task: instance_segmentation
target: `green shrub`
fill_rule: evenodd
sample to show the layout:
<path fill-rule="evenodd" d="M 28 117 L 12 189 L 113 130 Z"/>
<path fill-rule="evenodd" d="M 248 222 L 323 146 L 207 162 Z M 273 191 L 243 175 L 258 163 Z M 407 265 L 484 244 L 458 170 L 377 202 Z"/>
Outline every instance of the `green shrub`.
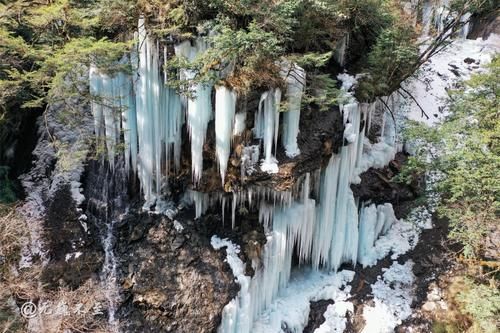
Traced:
<path fill-rule="evenodd" d="M 465 287 L 463 292 L 459 293 L 458 300 L 463 305 L 463 311 L 473 318 L 473 332 L 494 333 L 498 332 L 500 324 L 500 292 L 497 288 L 481 284 L 477 284 L 470 280 L 465 280 Z"/>
<path fill-rule="evenodd" d="M 461 243 L 463 247 L 463 254 L 468 258 L 481 258 L 487 232 L 499 221 L 500 209 L 500 118 L 499 95 L 500 57 L 496 57 L 488 67 L 488 71 L 474 76 L 466 82 L 463 88 L 452 93 L 450 103 L 450 113 L 446 120 L 436 128 L 428 128 L 424 125 L 411 124 L 406 130 L 406 139 L 421 142 L 417 153 L 403 170 L 400 180 L 406 181 L 408 175 L 428 169 L 441 171 L 444 175 L 437 188 L 444 198 L 438 210 L 440 215 L 450 220 L 450 238 Z M 428 154 L 433 154 L 434 159 L 428 159 Z"/>

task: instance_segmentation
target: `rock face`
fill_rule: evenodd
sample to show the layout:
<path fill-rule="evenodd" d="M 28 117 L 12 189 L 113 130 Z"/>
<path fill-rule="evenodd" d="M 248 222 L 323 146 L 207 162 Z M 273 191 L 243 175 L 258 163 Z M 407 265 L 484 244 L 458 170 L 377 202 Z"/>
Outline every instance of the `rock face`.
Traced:
<path fill-rule="evenodd" d="M 51 106 L 46 116 L 47 124 L 41 126 L 39 141 L 34 151 L 35 163 L 32 169 L 21 178 L 28 195 L 21 211 L 32 223 L 32 244 L 28 244 L 23 254 L 27 265 L 38 260 L 43 262 L 42 282 L 49 288 L 54 289 L 64 285 L 74 290 L 90 279 L 103 288 L 107 276 L 102 273 L 105 265 L 110 265 L 108 255 L 114 254 L 116 268 L 118 296 L 116 314 L 125 332 L 215 332 L 220 322 L 223 307 L 237 294 L 238 288 L 229 266 L 225 261 L 226 255 L 224 251 L 215 251 L 210 244 L 210 238 L 216 230 L 193 220 L 175 223 L 165 217 L 140 213 L 140 190 L 134 176 L 125 174 L 123 160 L 118 156 L 113 173 L 105 160 L 92 158 L 91 145 L 93 134 L 93 122 L 86 104 L 72 103 L 81 106 L 74 115 L 61 106 Z M 106 248 L 104 240 L 111 224 L 113 228 L 109 240 L 110 247 Z M 72 117 L 72 122 L 78 130 L 66 124 L 68 115 Z"/>
<path fill-rule="evenodd" d="M 403 153 L 398 153 L 393 161 L 390 162 L 388 166 L 381 169 L 377 169 L 371 168 L 359 176 L 361 179 L 361 184 L 352 184 L 351 186 L 354 196 L 359 198 L 361 202 L 366 202 L 370 201 L 377 204 L 390 203 L 394 206 L 395 212 L 398 218 L 404 215 L 408 212 L 406 203 L 410 203 L 423 193 L 422 192 L 424 181 L 423 177 L 418 178 L 410 184 L 404 184 L 395 182 L 392 178 L 400 172 L 402 166 L 408 157 Z"/>
<path fill-rule="evenodd" d="M 86 169 L 85 186 L 85 213 L 90 224 L 97 226 L 104 251 L 100 259 L 116 269 L 116 278 L 111 274 L 111 282 L 118 293 L 111 296 L 117 305 L 115 316 L 121 324 L 123 332 L 214 332 L 220 323 L 222 308 L 238 293 L 238 287 L 234 280 L 231 270 L 225 260 L 226 256 L 224 251 L 215 251 L 210 243 L 216 223 L 203 223 L 203 221 L 193 221 L 188 210 L 182 212 L 175 222 L 164 216 L 141 212 L 140 190 L 134 176 L 125 174 L 123 158 L 118 157 L 115 161 L 115 170 L 111 172 L 108 163 L 90 159 Z M 101 282 L 105 284 L 110 278 L 109 272 L 100 276 Z"/>
<path fill-rule="evenodd" d="M 83 203 L 84 197 L 81 192 L 81 179 L 84 172 L 84 163 L 87 157 L 89 144 L 88 138 L 93 136 L 93 121 L 88 106 L 77 99 L 72 99 L 62 103 L 51 105 L 44 117 L 39 119 L 39 140 L 33 152 L 33 162 L 31 170 L 20 177 L 26 193 L 25 204 L 19 209 L 24 217 L 30 221 L 31 243 L 25 245 L 21 265 L 28 266 L 38 260 L 43 263 L 42 283 L 50 288 L 57 288 L 62 285 L 76 288 L 100 269 L 102 256 L 95 226 L 85 222 L 86 217 L 82 214 L 82 210 L 79 206 Z M 73 105 L 73 108 L 68 108 L 64 105 Z"/>
<path fill-rule="evenodd" d="M 225 261 L 225 251 L 215 251 L 210 244 L 210 236 L 203 233 L 197 222 L 174 222 L 165 217 L 143 214 L 129 216 L 126 223 L 118 231 L 117 253 L 123 263 L 120 280 L 126 301 L 120 315 L 124 320 L 126 332 L 215 332 L 220 322 L 223 307 L 237 294 L 239 288 L 235 282 L 229 266 Z"/>
<path fill-rule="evenodd" d="M 68 286 L 73 289 L 78 287 L 100 270 L 103 260 L 103 255 L 100 242 L 98 237 L 99 233 L 95 225 L 89 224 L 86 231 L 78 220 L 78 215 L 68 185 L 59 188 L 48 205 L 47 215 L 45 225 L 45 233 L 44 238 L 47 242 L 46 249 L 50 259 L 43 272 L 42 277 L 43 282 L 52 288 L 57 288 L 61 283 Z"/>

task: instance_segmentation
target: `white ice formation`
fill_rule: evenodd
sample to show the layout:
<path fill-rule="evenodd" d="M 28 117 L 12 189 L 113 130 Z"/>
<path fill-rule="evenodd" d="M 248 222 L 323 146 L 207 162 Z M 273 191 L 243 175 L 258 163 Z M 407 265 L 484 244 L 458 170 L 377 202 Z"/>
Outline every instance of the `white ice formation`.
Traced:
<path fill-rule="evenodd" d="M 335 288 L 339 302 L 345 300 L 338 289 L 352 278 L 346 271 L 336 272 L 343 263 L 370 265 L 385 249 L 378 249 L 376 239 L 390 233 L 396 220 L 391 204 L 377 205 L 357 202 L 349 185 L 360 181 L 359 174 L 371 167 L 383 167 L 393 158 L 398 148 L 396 137 L 397 128 L 394 120 L 386 109 L 390 100 L 394 103 L 394 97 L 388 97 L 372 104 L 349 103 L 340 107 L 344 122 L 344 143 L 339 152 L 331 157 L 327 167 L 306 175 L 289 191 L 279 191 L 257 186 L 229 194 L 187 191 L 184 200 L 195 205 L 195 218 L 199 218 L 211 207 L 221 205 L 224 224 L 229 219 L 225 215 L 227 205 L 231 212 L 231 225 L 235 228 L 237 212 L 242 208 L 257 209 L 267 237 L 260 261 L 254 260 L 255 275 L 251 278 L 244 275 L 243 265 L 237 256 L 238 248 L 227 242 L 214 238 L 212 242 L 215 248 L 227 245 L 228 261 L 241 287 L 238 296 L 225 307 L 219 333 L 269 332 L 269 327 L 277 327 L 284 312 L 276 310 L 279 297 L 288 297 L 302 308 L 311 300 L 320 297 L 312 292 L 287 294 L 295 284 L 292 278 L 292 258 L 297 253 L 300 266 L 309 269 L 321 288 Z M 147 36 L 142 19 L 139 23 L 137 51 L 122 60 L 132 62 L 133 75 L 121 73 L 111 76 L 94 67 L 90 68 L 90 86 L 92 95 L 96 97 L 92 105 L 98 138 L 103 138 L 106 145 L 111 169 L 119 145 L 123 137 L 127 170 L 137 172 L 147 205 L 163 205 L 160 200 L 168 181 L 169 172 L 179 169 L 182 126 L 186 123 L 190 138 L 193 184 L 199 183 L 202 176 L 205 139 L 209 122 L 215 118 L 216 152 L 222 184 L 225 180 L 233 137 L 240 136 L 246 129 L 247 110 L 236 110 L 237 97 L 234 91 L 222 85 L 198 84 L 190 86 L 192 95 L 183 98 L 167 86 L 167 77 L 160 67 L 167 59 L 169 52 Z M 285 83 L 284 95 L 280 88 L 272 88 L 262 94 L 255 114 L 253 134 L 261 143 L 241 149 L 241 179 L 258 169 L 273 174 L 279 171 L 276 155 L 279 135 L 286 154 L 291 158 L 300 154 L 297 139 L 299 131 L 300 108 L 306 75 L 304 70 L 294 64 L 282 63 L 282 73 Z M 191 62 L 209 47 L 201 37 L 192 42 L 186 41 L 175 46 L 175 53 Z M 331 327 L 342 327 L 344 322 L 335 319 L 348 310 L 348 304 L 330 309 Z M 181 79 L 192 79 L 196 73 L 184 68 L 179 74 Z M 371 143 L 366 137 L 373 126 L 379 140 Z M 305 320 L 301 319 L 289 324 L 298 332 L 303 327 Z M 286 101 L 280 125 L 282 95 Z M 215 104 L 212 108 L 212 91 L 215 90 Z"/>
<path fill-rule="evenodd" d="M 231 140 L 233 129 L 233 121 L 235 117 L 236 95 L 233 91 L 223 86 L 221 86 L 216 88 L 216 98 L 215 109 L 216 113 L 215 118 L 216 142 L 216 152 L 223 186 L 231 147 Z"/>
<path fill-rule="evenodd" d="M 342 148 L 339 154 L 332 156 L 327 167 L 317 174 L 307 174 L 297 187 L 286 196 L 279 192 L 275 192 L 268 197 L 280 200 L 263 200 L 265 196 L 259 194 L 260 200 L 254 200 L 253 204 L 258 203 L 260 220 L 266 230 L 267 242 L 264 247 L 262 257 L 254 276 L 238 295 L 238 302 L 230 303 L 231 310 L 225 311 L 219 333 L 230 333 L 268 332 L 262 322 L 262 316 L 273 309 L 273 302 L 287 292 L 292 272 L 292 257 L 296 252 L 300 266 L 309 267 L 314 271 L 321 269 L 328 271 L 337 271 L 342 263 L 371 265 L 371 251 L 375 251 L 375 242 L 379 236 L 389 232 L 391 226 L 396 220 L 391 205 L 365 205 L 361 207 L 354 197 L 349 185 L 358 179 L 358 173 L 361 169 L 380 164 L 393 158 L 396 151 L 396 140 L 391 139 L 395 131 L 394 126 L 388 121 L 380 142 L 385 147 L 390 147 L 374 155 L 369 151 L 362 152 L 367 148 L 365 134 L 369 127 L 360 128 L 360 124 L 367 122 L 371 111 L 380 106 L 360 105 L 353 103 L 341 107 L 344 117 L 346 127 L 345 136 L 349 137 L 348 144 Z M 244 194 L 234 207 L 246 204 L 253 205 Z M 206 207 L 208 198 L 204 198 L 197 206 Z M 264 95 L 262 100 L 264 104 L 269 95 Z M 269 133 L 268 140 L 273 139 Z"/>
<path fill-rule="evenodd" d="M 287 84 L 286 96 L 287 100 L 287 111 L 283 113 L 282 143 L 288 157 L 294 157 L 300 154 L 300 151 L 297 142 L 297 138 L 299 131 L 300 111 L 303 92 L 306 84 L 306 74 L 303 68 L 291 63 L 286 69 L 288 70 L 284 74 L 285 80 Z"/>
<path fill-rule="evenodd" d="M 124 141 L 124 152 L 126 160 L 126 169 L 130 168 L 138 174 L 141 186 L 147 205 L 153 204 L 162 191 L 162 186 L 167 183 L 163 178 L 167 176 L 171 168 L 180 168 L 181 131 L 184 121 L 181 98 L 171 89 L 166 86 L 165 77 L 161 74 L 159 61 L 161 53 L 166 59 L 166 52 L 159 47 L 157 43 L 147 36 L 142 18 L 139 22 L 137 52 L 132 52 L 130 61 L 135 74 L 129 75 L 120 72 L 113 77 L 99 71 L 93 65 L 90 70 L 90 91 L 94 98 L 92 106 L 95 122 L 95 130 L 98 137 L 105 137 L 109 163 L 113 167 L 117 146 L 123 133 Z"/>
<path fill-rule="evenodd" d="M 89 72 L 89 81 L 96 136 L 105 144 L 109 163 L 112 171 L 117 153 L 123 149 L 127 172 L 132 171 L 138 175 L 147 208 L 154 204 L 163 205 L 159 200 L 168 190 L 168 177 L 172 170 L 179 171 L 180 165 L 183 126 L 185 123 L 190 137 L 192 179 L 195 186 L 201 182 L 203 167 L 203 152 L 209 122 L 215 118 L 216 152 L 222 183 L 224 185 L 233 136 L 241 136 L 246 127 L 247 110 L 236 110 L 237 94 L 223 85 L 215 86 L 211 83 L 190 83 L 187 96 L 182 96 L 168 86 L 167 72 L 162 68 L 170 56 L 166 46 L 162 46 L 148 35 L 144 23 L 144 19 L 140 17 L 137 35 L 137 44 L 131 53 L 121 60 L 122 65 L 131 64 L 132 75 L 124 72 L 108 73 L 91 64 Z M 278 172 L 276 153 L 280 128 L 280 104 L 282 100 L 281 88 L 273 88 L 263 94 L 255 118 L 254 136 L 262 140 L 263 154 L 260 170 L 271 173 Z M 283 63 L 282 74 L 286 86 L 285 95 L 288 108 L 283 117 L 281 141 L 288 156 L 293 157 L 300 153 L 297 142 L 299 127 L 301 101 L 305 83 L 305 71 L 293 63 Z M 186 58 L 186 62 L 193 62 L 209 48 L 206 38 L 199 37 L 192 41 L 185 41 L 174 46 L 175 56 Z M 245 167 L 242 172 L 247 175 L 256 170 L 255 159 L 260 157 L 253 147 L 243 155 Z M 196 72 L 191 69 L 180 69 L 179 79 L 188 81 L 195 78 Z M 215 106 L 212 105 L 212 96 L 215 89 Z"/>

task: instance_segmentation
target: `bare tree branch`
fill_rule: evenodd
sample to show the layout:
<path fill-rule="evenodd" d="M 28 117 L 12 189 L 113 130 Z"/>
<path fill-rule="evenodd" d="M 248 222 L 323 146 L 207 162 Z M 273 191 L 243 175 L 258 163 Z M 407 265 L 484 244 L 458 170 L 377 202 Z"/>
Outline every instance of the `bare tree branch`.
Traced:
<path fill-rule="evenodd" d="M 401 86 L 399 88 L 405 92 L 416 104 L 419 108 L 424 116 L 427 118 L 425 119 L 430 119 L 430 118 L 419 103 L 412 94 L 405 89 Z M 404 97 L 404 96 L 398 89 L 397 91 L 400 95 Z"/>
<path fill-rule="evenodd" d="M 383 99 L 384 98 L 379 97 L 378 98 L 383 104 L 387 109 L 389 112 L 393 120 L 396 130 L 397 133 L 397 125 L 393 112 L 387 104 Z"/>

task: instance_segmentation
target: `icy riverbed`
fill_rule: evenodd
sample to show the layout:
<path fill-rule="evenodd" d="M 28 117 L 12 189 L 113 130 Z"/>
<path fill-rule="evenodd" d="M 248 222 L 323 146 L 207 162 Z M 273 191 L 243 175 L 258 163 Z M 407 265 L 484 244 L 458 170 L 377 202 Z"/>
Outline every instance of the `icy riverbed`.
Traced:
<path fill-rule="evenodd" d="M 455 88 L 460 81 L 465 80 L 475 73 L 482 71 L 484 65 L 490 62 L 495 53 L 500 52 L 500 35 L 492 34 L 486 41 L 479 38 L 475 40 L 463 39 L 454 40 L 448 47 L 436 55 L 432 57 L 430 61 L 422 66 L 417 76 L 409 79 L 402 86 L 411 93 L 430 118 L 428 119 L 424 116 L 419 106 L 414 102 L 411 103 L 410 110 L 408 117 L 413 120 L 422 121 L 430 125 L 437 123 L 447 115 L 446 105 L 449 97 L 448 91 Z"/>

